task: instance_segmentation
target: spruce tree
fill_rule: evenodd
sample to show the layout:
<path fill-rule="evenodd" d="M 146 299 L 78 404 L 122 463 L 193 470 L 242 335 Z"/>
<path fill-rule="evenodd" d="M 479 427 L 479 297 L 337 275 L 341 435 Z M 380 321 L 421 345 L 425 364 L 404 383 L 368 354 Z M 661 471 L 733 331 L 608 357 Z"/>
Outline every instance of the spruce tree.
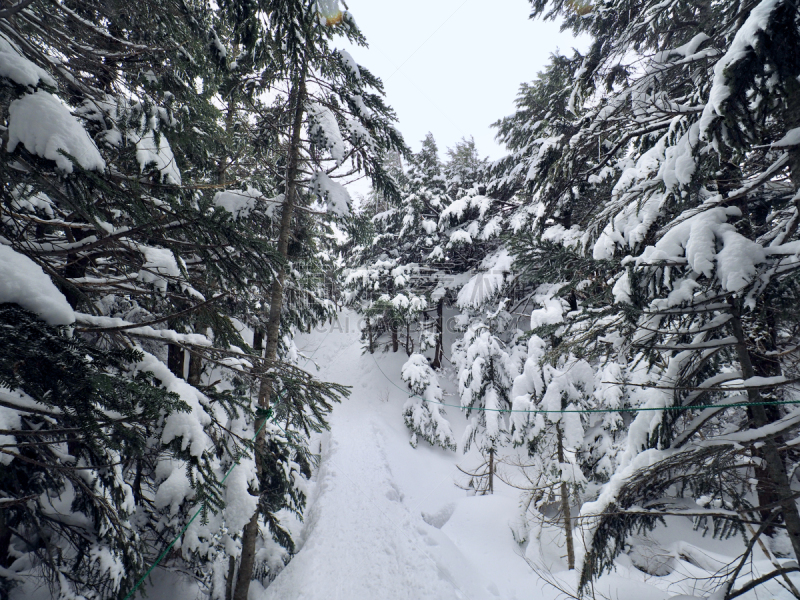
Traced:
<path fill-rule="evenodd" d="M 2 63 L 0 101 L 7 151 L 1 163 L 4 265 L 30 265 L 5 274 L 12 282 L 26 281 L 26 272 L 39 269 L 61 289 L 47 294 L 64 299 L 74 331 L 51 330 L 15 315 L 2 337 L 9 350 L 2 362 L 13 397 L 8 435 L 27 440 L 36 424 L 13 416 L 26 413 L 26 397 L 90 406 L 81 410 L 89 450 L 69 437 L 77 428 L 74 419 L 54 437 L 43 427 L 40 441 L 64 460 L 93 453 L 82 477 L 99 481 L 73 508 L 83 512 L 99 502 L 116 517 L 113 532 L 102 515 L 90 522 L 91 536 L 74 536 L 67 527 L 63 541 L 47 550 L 51 534 L 37 535 L 48 508 L 4 499 L 3 521 L 24 524 L 14 533 L 4 526 L 1 541 L 4 565 L 15 571 L 15 582 L 50 577 L 55 595 L 122 596 L 188 522 L 198 505 L 204 507 L 203 519 L 195 520 L 162 566 L 181 569 L 203 580 L 224 553 L 238 554 L 237 534 L 254 513 L 262 514 L 284 559 L 294 550 L 291 538 L 274 515 L 282 509 L 301 512 L 305 501 L 296 483 L 309 476 L 312 458 L 304 441 L 310 431 L 325 428 L 325 413 L 345 389 L 321 383 L 285 360 L 268 362 L 242 339 L 232 317 L 248 322 L 285 258 L 274 250 L 276 183 L 252 166 L 269 154 L 267 140 L 254 144 L 252 111 L 244 115 L 240 108 L 258 94 L 243 75 L 240 90 L 232 90 L 236 77 L 265 64 L 263 43 L 254 48 L 233 19 L 234 6 L 216 12 L 202 4 L 170 3 L 49 5 L 34 1 L 0 13 Z M 255 413 L 249 390 L 265 379 L 268 366 L 270 380 L 278 382 L 285 400 L 274 409 L 285 431 L 271 430 L 269 452 L 262 454 L 271 482 L 259 501 L 247 492 L 257 489 L 256 466 L 249 456 Z M 40 382 L 32 376 L 12 378 L 31 330 L 49 342 L 53 366 L 66 369 L 84 384 L 85 399 L 59 392 L 65 373 Z M 306 327 L 329 313 L 324 299 L 318 295 L 286 314 L 286 333 L 296 323 Z M 135 415 L 130 438 L 114 439 L 104 454 L 95 448 L 110 436 L 121 436 L 109 412 Z M 53 478 L 46 493 L 55 502 L 70 502 L 71 478 Z M 87 556 L 110 556 L 101 573 L 85 563 Z M 115 405 L 108 400 L 110 385 L 126 392 Z M 28 449 L 10 462 L 18 475 Z M 24 540 L 25 550 L 10 564 L 9 547 L 17 552 Z M 120 536 L 128 536 L 131 542 L 120 550 Z M 75 570 L 72 580 L 57 574 Z M 220 480 L 237 464 L 224 486 Z M 316 281 L 309 295 L 323 288 Z"/>
<path fill-rule="evenodd" d="M 700 503 L 691 514 L 718 536 L 754 527 L 740 564 L 746 560 L 759 537 L 784 526 L 796 556 L 797 506 L 787 479 L 796 459 L 781 442 L 793 434 L 796 416 L 791 405 L 774 404 L 795 398 L 785 383 L 794 377 L 793 363 L 782 358 L 793 353 L 795 317 L 783 307 L 794 301 L 797 206 L 796 129 L 798 10 L 792 3 L 776 1 L 716 4 L 603 2 L 578 11 L 574 2 L 533 1 L 534 15 L 564 18 L 566 26 L 593 38 L 586 55 L 556 56 L 537 82 L 523 89 L 517 114 L 499 125 L 513 152 L 501 165 L 493 191 L 519 201 L 517 247 L 535 238 L 518 257 L 517 266 L 546 276 L 542 282 L 560 286 L 577 313 L 562 325 L 563 342 L 552 350 L 562 360 L 580 346 L 600 379 L 620 388 L 604 400 L 644 408 L 629 425 L 626 443 L 598 500 L 583 507 L 585 517 L 594 516 L 582 569 L 582 586 L 611 566 L 633 531 L 652 528 L 682 495 Z M 733 566 L 722 575 L 721 594 L 730 599 L 783 574 L 780 568 L 749 584 L 736 587 L 741 569 Z M 573 260 L 547 272 L 530 260 L 546 256 L 555 245 L 556 256 L 573 254 Z M 645 514 L 635 509 L 649 503 Z M 605 294 L 611 303 L 597 302 Z"/>
<path fill-rule="evenodd" d="M 412 432 L 410 442 L 412 446 L 416 448 L 420 437 L 432 445 L 437 445 L 443 448 L 456 451 L 456 444 L 451 427 L 444 414 L 441 406 L 443 395 L 437 376 L 425 357 L 420 354 L 413 354 L 403 367 L 401 373 L 401 377 L 407 384 L 413 394 L 405 404 L 403 415 L 407 426 Z"/>

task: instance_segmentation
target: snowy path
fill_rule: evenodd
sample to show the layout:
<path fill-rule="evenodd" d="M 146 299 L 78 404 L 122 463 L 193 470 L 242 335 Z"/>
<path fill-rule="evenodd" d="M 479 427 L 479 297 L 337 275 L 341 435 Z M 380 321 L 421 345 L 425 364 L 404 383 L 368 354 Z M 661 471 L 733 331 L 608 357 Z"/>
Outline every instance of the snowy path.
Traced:
<path fill-rule="evenodd" d="M 323 443 L 323 461 L 318 478 L 317 494 L 308 517 L 307 539 L 301 552 L 272 586 L 265 598 L 331 599 L 370 598 L 446 599 L 467 597 L 457 589 L 458 585 L 436 555 L 434 547 L 441 543 L 433 537 L 436 530 L 413 516 L 403 504 L 403 494 L 392 480 L 392 473 L 382 449 L 382 434 L 368 415 L 354 415 L 349 425 L 356 425 L 353 435 L 337 435 L 335 430 Z"/>
<path fill-rule="evenodd" d="M 565 570 L 563 541 L 557 529 L 530 531 L 527 547 L 516 545 L 510 526 L 519 519 L 519 492 L 496 481 L 494 496 L 470 496 L 453 483 L 464 482 L 455 466 L 475 467 L 477 455 L 450 452 L 421 443 L 415 450 L 408 444 L 409 433 L 403 422 L 402 408 L 408 396 L 398 375 L 407 357 L 404 352 L 362 356 L 357 316 L 344 312 L 334 326 L 298 338 L 298 346 L 319 365 L 318 378 L 352 386 L 352 396 L 334 408 L 330 419 L 331 431 L 311 441 L 322 460 L 310 488 L 305 522 L 298 531 L 295 521 L 289 523 L 300 551 L 265 590 L 256 580 L 251 584 L 249 600 L 550 600 L 564 597 L 535 574 L 522 554 L 568 589 L 574 589 L 577 574 Z M 692 577 L 706 577 L 729 560 L 731 540 L 714 540 L 693 529 L 691 521 L 674 517 L 658 533 L 660 544 L 643 544 L 644 551 L 675 570 L 665 577 L 654 577 L 635 567 L 627 554 L 619 557 L 616 571 L 601 578 L 595 585 L 597 597 L 618 600 L 666 600 L 678 594 L 700 595 L 700 591 L 692 587 Z M 158 571 L 149 586 L 153 600 L 192 600 L 200 596 L 193 581 Z M 449 416 L 457 439 L 463 432 L 465 422 L 455 409 Z M 775 598 L 789 598 L 775 585 Z M 742 600 L 758 600 L 753 594 Z"/>
<path fill-rule="evenodd" d="M 318 377 L 354 386 L 352 396 L 332 412 L 331 432 L 321 437 L 321 465 L 307 515 L 301 551 L 265 592 L 258 594 L 258 600 L 402 599 L 475 600 L 497 597 L 496 586 L 480 580 L 473 566 L 442 531 L 425 522 L 420 513 L 427 503 L 434 507 L 439 496 L 452 494 L 452 459 L 441 451 L 447 471 L 425 469 L 424 456 L 440 452 L 433 449 L 410 449 L 401 419 L 403 394 L 386 381 L 370 355 L 362 355 L 354 318 L 345 316 L 342 330 L 313 334 L 300 341 L 308 353 L 319 347 L 313 359 L 322 367 Z M 384 356 L 380 358 L 384 371 L 395 358 Z M 387 424 L 387 418 L 400 424 L 399 429 Z M 441 522 L 450 515 L 445 505 Z"/>
<path fill-rule="evenodd" d="M 553 600 L 563 596 L 535 575 L 521 554 L 551 570 L 567 588 L 574 588 L 576 574 L 564 571 L 563 547 L 548 530 L 524 549 L 515 544 L 509 525 L 519 516 L 519 492 L 497 484 L 494 496 L 470 496 L 454 485 L 458 474 L 456 464 L 468 467 L 475 458 L 420 444 L 416 450 L 408 445 L 409 434 L 402 420 L 402 406 L 408 397 L 398 376 L 406 353 L 362 355 L 357 315 L 344 312 L 333 327 L 298 338 L 298 346 L 319 365 L 318 378 L 352 386 L 352 396 L 334 409 L 330 421 L 332 429 L 318 440 L 321 461 L 307 510 L 305 525 L 299 539 L 300 551 L 265 591 L 255 584 L 251 589 L 250 600 Z M 665 600 L 677 594 L 695 593 L 685 577 L 708 575 L 708 568 L 675 559 L 675 571 L 667 577 L 653 577 L 633 566 L 625 554 L 618 559 L 617 572 L 605 576 L 594 586 L 601 596 L 618 600 Z M 718 566 L 723 563 L 731 542 L 704 538 L 687 520 L 674 519 L 659 534 L 664 556 L 690 554 Z M 449 416 L 458 439 L 465 420 L 455 412 Z"/>

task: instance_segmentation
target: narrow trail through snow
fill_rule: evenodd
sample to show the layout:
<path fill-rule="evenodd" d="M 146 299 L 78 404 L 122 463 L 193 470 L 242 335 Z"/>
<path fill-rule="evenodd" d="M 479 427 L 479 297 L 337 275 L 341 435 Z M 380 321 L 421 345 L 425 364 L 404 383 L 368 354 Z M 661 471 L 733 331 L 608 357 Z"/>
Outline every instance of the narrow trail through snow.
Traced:
<path fill-rule="evenodd" d="M 405 459 L 415 451 L 408 446 L 406 433 L 387 424 L 386 416 L 402 424 L 401 408 L 402 392 L 389 390 L 390 385 L 376 367 L 373 357 L 362 352 L 356 318 L 346 314 L 329 331 L 314 333 L 298 341 L 305 354 L 314 354 L 321 379 L 353 386 L 351 397 L 335 408 L 331 416 L 331 431 L 320 438 L 321 463 L 307 513 L 300 551 L 258 600 L 315 600 L 384 598 L 418 600 L 480 599 L 497 597 L 496 586 L 480 581 L 467 559 L 444 533 L 424 520 L 420 510 L 428 499 L 453 488 L 452 476 L 421 472 L 409 495 L 401 482 L 416 480 Z M 393 462 L 402 462 L 399 477 L 393 471 Z M 425 477 L 440 478 L 428 486 Z M 379 360 L 399 360 L 383 355 Z M 446 507 L 440 522 L 448 516 Z"/>

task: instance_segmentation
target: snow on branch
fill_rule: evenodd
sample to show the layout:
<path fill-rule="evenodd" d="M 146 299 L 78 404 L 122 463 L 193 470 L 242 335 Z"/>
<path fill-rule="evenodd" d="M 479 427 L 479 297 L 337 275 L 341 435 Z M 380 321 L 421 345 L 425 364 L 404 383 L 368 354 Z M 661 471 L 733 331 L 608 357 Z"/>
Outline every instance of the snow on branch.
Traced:
<path fill-rule="evenodd" d="M 58 168 L 65 173 L 73 173 L 73 163 L 70 156 L 84 169 L 103 171 L 106 165 L 95 144 L 77 118 L 71 114 L 69 109 L 50 93 L 41 90 L 13 101 L 9 106 L 8 151 L 13 152 L 20 143 L 31 153 L 55 162 Z"/>

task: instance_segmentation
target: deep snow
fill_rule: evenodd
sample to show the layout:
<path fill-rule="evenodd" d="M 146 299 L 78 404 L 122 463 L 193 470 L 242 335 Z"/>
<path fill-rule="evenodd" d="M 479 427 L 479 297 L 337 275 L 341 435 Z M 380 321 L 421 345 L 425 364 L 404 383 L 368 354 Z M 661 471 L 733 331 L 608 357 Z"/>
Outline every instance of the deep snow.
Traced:
<path fill-rule="evenodd" d="M 524 600 L 553 600 L 566 597 L 535 572 L 573 593 L 577 575 L 566 570 L 563 534 L 556 527 L 525 527 L 520 520 L 520 492 L 496 480 L 494 496 L 474 496 L 455 485 L 467 483 L 455 465 L 471 470 L 481 462 L 475 450 L 465 455 L 431 447 L 421 440 L 417 449 L 411 447 L 402 412 L 408 396 L 400 376 L 406 353 L 362 354 L 358 315 L 344 311 L 337 320 L 295 340 L 302 353 L 314 361 L 305 366 L 321 379 L 352 386 L 351 397 L 335 407 L 330 418 L 331 430 L 313 440 L 311 448 L 320 452 L 320 466 L 309 488 L 309 501 L 304 524 L 289 519 L 285 524 L 293 531 L 300 551 L 266 589 L 253 581 L 249 600 Z M 718 541 L 693 530 L 690 519 L 673 517 L 655 533 L 659 543 L 641 540 L 630 554 L 619 557 L 616 572 L 601 578 L 594 586 L 595 600 L 664 600 L 677 597 L 703 598 L 708 576 L 733 558 L 741 547 L 741 539 Z M 195 600 L 202 596 L 192 583 L 157 570 L 146 587 L 152 600 Z M 791 598 L 779 585 L 771 584 L 741 598 L 745 600 Z M 446 408 L 456 440 L 461 439 L 466 423 L 458 408 Z M 451 374 L 439 376 L 446 404 L 459 404 Z M 757 553 L 752 572 L 771 570 L 762 553 Z"/>
<path fill-rule="evenodd" d="M 316 350 L 314 361 L 320 366 L 319 378 L 354 386 L 351 397 L 335 409 L 331 417 L 331 431 L 320 438 L 321 463 L 301 540 L 302 550 L 264 593 L 253 597 L 262 600 L 295 598 L 299 600 L 372 598 L 413 599 L 468 599 L 529 597 L 512 585 L 505 568 L 492 562 L 506 559 L 515 545 L 507 525 L 492 533 L 480 516 L 487 511 L 472 508 L 478 504 L 497 513 L 514 515 L 516 503 L 500 497 L 469 497 L 454 484 L 458 454 L 420 444 L 415 451 L 408 442 L 410 435 L 403 422 L 401 409 L 408 396 L 398 387 L 400 368 L 407 357 L 403 354 L 361 355 L 357 315 L 345 314 L 327 331 L 306 336 L 298 342 L 308 355 Z M 397 374 L 395 382 L 387 380 L 381 372 Z M 518 559 L 521 572 L 528 569 L 523 560 Z"/>
<path fill-rule="evenodd" d="M 318 378 L 352 386 L 352 396 L 334 409 L 330 420 L 331 430 L 318 440 L 321 460 L 299 541 L 300 551 L 265 591 L 253 585 L 251 600 L 492 599 L 553 599 L 564 596 L 535 573 L 533 566 L 567 591 L 574 591 L 576 576 L 565 569 L 563 536 L 558 528 L 527 528 L 521 525 L 520 492 L 496 480 L 494 496 L 474 496 L 455 485 L 466 481 L 455 465 L 470 470 L 481 461 L 475 450 L 465 455 L 431 447 L 421 440 L 416 450 L 409 445 L 410 432 L 403 423 L 402 408 L 408 396 L 400 376 L 406 353 L 362 354 L 358 314 L 343 312 L 337 322 L 298 338 L 297 345 L 319 366 Z M 621 555 L 616 573 L 604 576 L 595 586 L 595 597 L 619 600 L 661 600 L 681 595 L 705 596 L 692 577 L 705 577 L 731 559 L 742 540 L 718 541 L 693 530 L 690 519 L 673 517 L 655 533 L 659 543 L 643 542 L 632 556 Z M 458 441 L 467 425 L 457 408 L 445 408 Z M 459 404 L 452 377 L 439 376 L 447 404 Z M 759 590 L 771 598 L 790 597 L 780 587 Z M 764 555 L 759 553 L 754 569 L 769 570 Z M 634 566 L 634 562 L 652 572 L 661 569 L 667 574 L 655 577 Z"/>

